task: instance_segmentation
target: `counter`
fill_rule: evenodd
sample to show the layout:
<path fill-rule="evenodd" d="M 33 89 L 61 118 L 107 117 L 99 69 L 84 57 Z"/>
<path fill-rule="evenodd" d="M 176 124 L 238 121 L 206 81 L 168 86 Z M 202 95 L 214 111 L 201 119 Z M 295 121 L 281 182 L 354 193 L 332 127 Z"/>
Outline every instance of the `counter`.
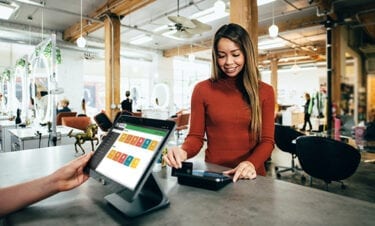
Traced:
<path fill-rule="evenodd" d="M 259 177 L 254 180 L 244 180 L 230 184 L 218 191 L 212 191 L 177 184 L 177 179 L 170 176 L 170 168 L 168 167 L 154 174 L 159 181 L 170 202 L 170 206 L 140 217 L 132 219 L 126 217 L 105 202 L 104 196 L 113 192 L 95 180 L 90 179 L 84 184 L 76 189 L 58 194 L 10 215 L 2 220 L 4 225 L 81 225 L 238 225 L 351 225 L 372 225 L 375 221 L 375 204 L 323 191 L 282 181 L 268 177 Z M 29 150 L 14 152 L 0 153 L 0 164 L 2 169 L 0 173 L 0 186 L 7 186 L 51 173 L 62 165 L 74 158 L 74 147 L 66 145 L 39 149 L 38 151 Z M 195 159 L 195 168 L 201 168 L 208 167 L 200 159 Z M 220 169 L 216 166 L 208 165 L 209 169 Z"/>

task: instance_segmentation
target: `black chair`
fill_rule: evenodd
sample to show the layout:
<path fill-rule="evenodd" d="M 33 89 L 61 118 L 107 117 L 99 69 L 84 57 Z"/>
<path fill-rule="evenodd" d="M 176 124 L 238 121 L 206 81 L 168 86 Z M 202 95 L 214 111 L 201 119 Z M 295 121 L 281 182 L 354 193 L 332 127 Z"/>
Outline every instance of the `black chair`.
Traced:
<path fill-rule="evenodd" d="M 291 166 L 275 166 L 275 171 L 277 178 L 281 178 L 281 173 L 289 171 L 296 172 L 301 170 L 302 169 L 298 167 L 295 162 L 296 157 L 296 147 L 295 140 L 296 138 L 304 135 L 304 134 L 292 128 L 293 127 L 277 124 L 275 124 L 275 134 L 274 136 L 275 142 L 277 146 L 281 151 L 290 153 L 292 158 L 291 159 Z M 301 179 L 303 180 L 306 178 L 302 177 Z"/>
<path fill-rule="evenodd" d="M 366 128 L 364 132 L 364 148 L 366 151 L 374 153 L 375 151 L 375 122 L 371 122 L 366 125 Z"/>
<path fill-rule="evenodd" d="M 345 189 L 345 184 L 341 181 L 353 175 L 358 167 L 361 157 L 360 152 L 352 146 L 346 143 L 325 137 L 311 136 L 303 136 L 296 139 L 296 149 L 298 158 L 302 168 L 310 176 L 310 187 L 312 184 L 312 177 L 323 180 L 326 184 L 326 188 L 328 191 L 328 184 L 333 181 L 337 181 L 341 183 L 341 188 Z"/>

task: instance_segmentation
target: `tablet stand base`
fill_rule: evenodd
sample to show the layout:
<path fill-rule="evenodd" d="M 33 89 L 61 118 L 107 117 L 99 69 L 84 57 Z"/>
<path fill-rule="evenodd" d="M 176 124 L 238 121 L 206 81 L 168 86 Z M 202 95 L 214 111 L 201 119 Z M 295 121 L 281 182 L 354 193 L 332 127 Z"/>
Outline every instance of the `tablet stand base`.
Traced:
<path fill-rule="evenodd" d="M 155 179 L 153 175 L 154 174 L 150 174 L 141 191 L 135 199 L 131 202 L 127 201 L 121 196 L 121 192 L 111 194 L 106 196 L 105 199 L 113 206 L 118 210 L 124 214 L 129 217 L 136 217 L 150 212 L 159 209 L 169 206 L 169 200 L 160 188 Z"/>

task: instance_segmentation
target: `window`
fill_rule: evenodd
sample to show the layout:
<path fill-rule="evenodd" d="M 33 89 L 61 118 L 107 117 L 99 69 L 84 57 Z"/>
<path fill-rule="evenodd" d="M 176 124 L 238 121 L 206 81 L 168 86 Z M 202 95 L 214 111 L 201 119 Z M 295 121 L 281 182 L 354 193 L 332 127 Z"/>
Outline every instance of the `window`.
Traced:
<path fill-rule="evenodd" d="M 183 109 L 189 109 L 190 107 L 191 95 L 193 90 L 196 83 L 209 78 L 210 77 L 211 63 L 202 61 L 196 61 L 190 62 L 183 58 L 175 58 L 173 62 L 174 74 L 174 85 L 173 89 L 174 93 L 173 98 L 174 107 L 177 108 L 174 110 Z"/>

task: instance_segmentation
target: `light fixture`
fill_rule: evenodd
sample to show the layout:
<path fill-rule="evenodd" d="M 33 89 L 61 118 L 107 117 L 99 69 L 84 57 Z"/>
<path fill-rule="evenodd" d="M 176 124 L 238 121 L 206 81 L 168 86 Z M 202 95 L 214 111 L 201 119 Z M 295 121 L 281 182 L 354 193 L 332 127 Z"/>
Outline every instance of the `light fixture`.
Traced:
<path fill-rule="evenodd" d="M 274 20 L 274 2 L 272 5 L 272 24 L 269 28 L 269 33 L 270 37 L 275 38 L 279 35 L 278 34 L 279 29 L 277 25 L 275 25 Z"/>
<path fill-rule="evenodd" d="M 8 3 L 0 2 L 0 19 L 8 20 L 13 13 L 19 8 L 19 5 L 16 4 L 12 2 L 13 3 Z"/>
<path fill-rule="evenodd" d="M 188 56 L 189 61 L 191 62 L 195 61 L 195 56 L 192 51 L 192 43 L 190 46 L 190 54 Z"/>
<path fill-rule="evenodd" d="M 295 53 L 294 64 L 291 68 L 291 70 L 295 73 L 300 70 L 300 67 L 296 64 L 297 56 L 296 50 L 295 48 Z"/>
<path fill-rule="evenodd" d="M 213 21 L 229 16 L 229 14 L 230 13 L 226 12 L 226 7 L 225 3 L 221 0 L 217 0 L 214 4 L 214 6 L 198 12 L 196 13 L 195 13 L 188 18 L 192 19 L 196 19 L 203 23 L 207 23 Z"/>
<path fill-rule="evenodd" d="M 264 5 L 268 4 L 275 1 L 276 0 L 257 0 L 257 3 L 258 7 Z"/>
<path fill-rule="evenodd" d="M 192 53 L 191 52 L 188 56 L 189 62 L 191 62 L 195 61 L 195 55 Z"/>
<path fill-rule="evenodd" d="M 80 24 L 81 34 L 80 36 L 77 40 L 77 46 L 81 48 L 84 48 L 86 45 L 86 40 L 82 35 L 82 0 L 80 2 L 81 6 L 80 17 Z"/>
<path fill-rule="evenodd" d="M 220 13 L 225 11 L 226 7 L 225 3 L 221 0 L 217 0 L 214 4 L 214 9 L 215 13 Z"/>
<path fill-rule="evenodd" d="M 16 0 L 19 2 L 31 5 L 44 7 L 46 3 L 44 2 L 46 1 L 35 2 L 31 0 Z"/>

